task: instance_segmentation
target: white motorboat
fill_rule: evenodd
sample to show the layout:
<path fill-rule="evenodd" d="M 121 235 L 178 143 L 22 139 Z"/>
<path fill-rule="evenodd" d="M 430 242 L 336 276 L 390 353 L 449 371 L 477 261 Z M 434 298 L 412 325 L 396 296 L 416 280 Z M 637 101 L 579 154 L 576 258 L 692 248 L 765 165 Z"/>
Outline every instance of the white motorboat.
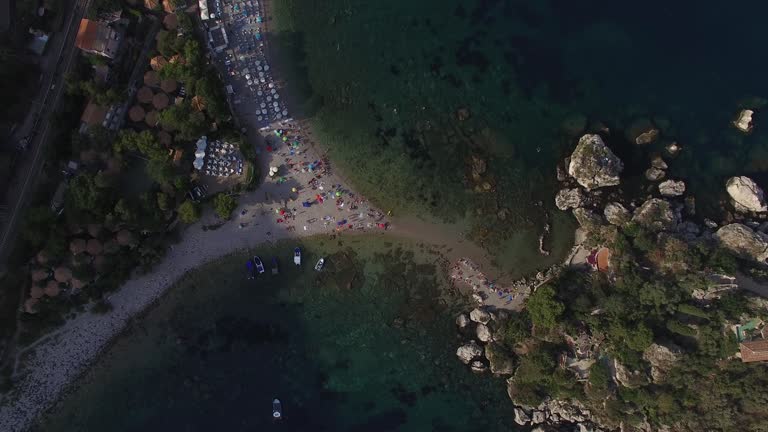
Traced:
<path fill-rule="evenodd" d="M 320 258 L 314 268 L 316 271 L 320 271 L 323 269 L 324 263 L 324 258 Z"/>
<path fill-rule="evenodd" d="M 301 264 L 301 249 L 298 247 L 297 246 L 294 250 L 294 261 L 295 265 L 300 266 Z"/>
<path fill-rule="evenodd" d="M 254 263 L 259 274 L 263 274 L 265 271 L 264 265 L 258 256 L 254 256 L 253 259 Z"/>
<path fill-rule="evenodd" d="M 273 419 L 277 420 L 281 420 L 282 418 L 282 408 L 281 403 L 279 399 L 273 399 L 272 405 L 273 413 Z"/>

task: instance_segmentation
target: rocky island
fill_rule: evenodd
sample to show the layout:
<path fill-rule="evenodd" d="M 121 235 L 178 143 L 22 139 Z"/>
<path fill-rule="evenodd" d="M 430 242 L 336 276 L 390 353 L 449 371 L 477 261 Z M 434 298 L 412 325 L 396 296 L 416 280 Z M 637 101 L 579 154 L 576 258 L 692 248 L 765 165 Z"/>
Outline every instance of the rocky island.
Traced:
<path fill-rule="evenodd" d="M 649 431 L 758 430 L 762 420 L 745 415 L 744 407 L 759 403 L 768 375 L 764 368 L 751 363 L 760 356 L 751 347 L 764 345 L 766 301 L 758 296 L 768 293 L 765 282 L 768 243 L 765 194 L 755 180 L 745 176 L 732 177 L 723 182 L 722 221 L 696 216 L 695 199 L 660 154 L 651 154 L 644 178 L 643 194 L 633 196 L 621 188 L 624 164 L 607 144 L 621 140 L 604 132 L 583 135 L 557 172 L 561 187 L 554 199 L 557 209 L 570 212 L 579 224 L 577 250 L 548 282 L 535 288 L 520 311 L 474 310 L 457 318 L 458 332 L 466 342 L 455 353 L 474 373 L 490 373 L 506 380 L 509 398 L 513 402 L 515 423 L 543 428 L 569 426 L 564 430 L 591 431 Z M 633 144 L 645 144 L 657 138 L 660 131 L 640 121 L 626 135 Z M 666 156 L 672 158 L 680 152 L 679 144 L 667 144 Z"/>

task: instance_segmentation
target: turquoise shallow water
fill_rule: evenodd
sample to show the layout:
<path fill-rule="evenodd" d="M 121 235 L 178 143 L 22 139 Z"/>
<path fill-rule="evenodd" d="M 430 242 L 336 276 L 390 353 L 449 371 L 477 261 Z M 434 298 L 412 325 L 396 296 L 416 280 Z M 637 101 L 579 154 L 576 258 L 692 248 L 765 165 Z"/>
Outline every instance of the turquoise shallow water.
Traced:
<path fill-rule="evenodd" d="M 308 242 L 305 258 L 312 261 L 321 250 L 330 255 L 328 271 L 319 275 L 306 266 L 300 270 L 285 266 L 280 277 L 261 277 L 256 282 L 244 280 L 243 256 L 234 256 L 200 268 L 173 290 L 157 307 L 135 322 L 38 430 L 55 431 L 213 430 L 360 431 L 510 431 L 511 407 L 505 395 L 503 381 L 470 373 L 454 356 L 457 340 L 452 317 L 458 300 L 437 287 L 439 281 L 430 262 L 435 258 L 416 247 L 401 250 L 379 240 L 364 237 L 345 241 L 344 247 Z M 277 425 L 271 421 L 271 400 L 276 396 L 283 401 L 285 420 Z M 264 257 L 276 253 L 289 257 L 290 244 L 257 250 Z"/>

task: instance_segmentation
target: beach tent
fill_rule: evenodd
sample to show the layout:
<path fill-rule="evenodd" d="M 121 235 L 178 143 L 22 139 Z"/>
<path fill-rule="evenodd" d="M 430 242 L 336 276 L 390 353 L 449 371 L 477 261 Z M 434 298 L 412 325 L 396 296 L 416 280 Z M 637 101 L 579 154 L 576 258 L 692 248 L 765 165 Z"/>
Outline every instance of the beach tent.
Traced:
<path fill-rule="evenodd" d="M 308 201 L 306 201 L 302 203 L 303 207 L 307 208 L 311 207 L 312 203 Z"/>

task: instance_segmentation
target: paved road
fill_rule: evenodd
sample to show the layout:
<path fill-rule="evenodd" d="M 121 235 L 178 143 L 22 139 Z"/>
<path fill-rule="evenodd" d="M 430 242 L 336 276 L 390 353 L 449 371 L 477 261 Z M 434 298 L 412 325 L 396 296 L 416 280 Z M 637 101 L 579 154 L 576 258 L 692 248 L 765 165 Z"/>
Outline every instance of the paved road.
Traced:
<path fill-rule="evenodd" d="M 36 133 L 29 143 L 25 154 L 20 158 L 16 173 L 16 177 L 12 183 L 4 204 L 8 206 L 9 212 L 7 219 L 0 229 L 0 270 L 4 269 L 8 255 L 12 249 L 16 238 L 19 220 L 26 209 L 33 186 L 42 166 L 44 150 L 47 144 L 48 136 L 52 113 L 56 110 L 64 85 L 64 77 L 69 70 L 73 59 L 78 50 L 73 46 L 79 24 L 91 0 L 77 0 L 68 20 L 62 37 L 58 39 L 58 43 L 49 48 L 54 53 L 58 52 L 58 60 L 54 67 L 45 72 L 41 81 L 41 91 L 32 107 L 33 110 L 40 110 L 35 123 Z"/>

